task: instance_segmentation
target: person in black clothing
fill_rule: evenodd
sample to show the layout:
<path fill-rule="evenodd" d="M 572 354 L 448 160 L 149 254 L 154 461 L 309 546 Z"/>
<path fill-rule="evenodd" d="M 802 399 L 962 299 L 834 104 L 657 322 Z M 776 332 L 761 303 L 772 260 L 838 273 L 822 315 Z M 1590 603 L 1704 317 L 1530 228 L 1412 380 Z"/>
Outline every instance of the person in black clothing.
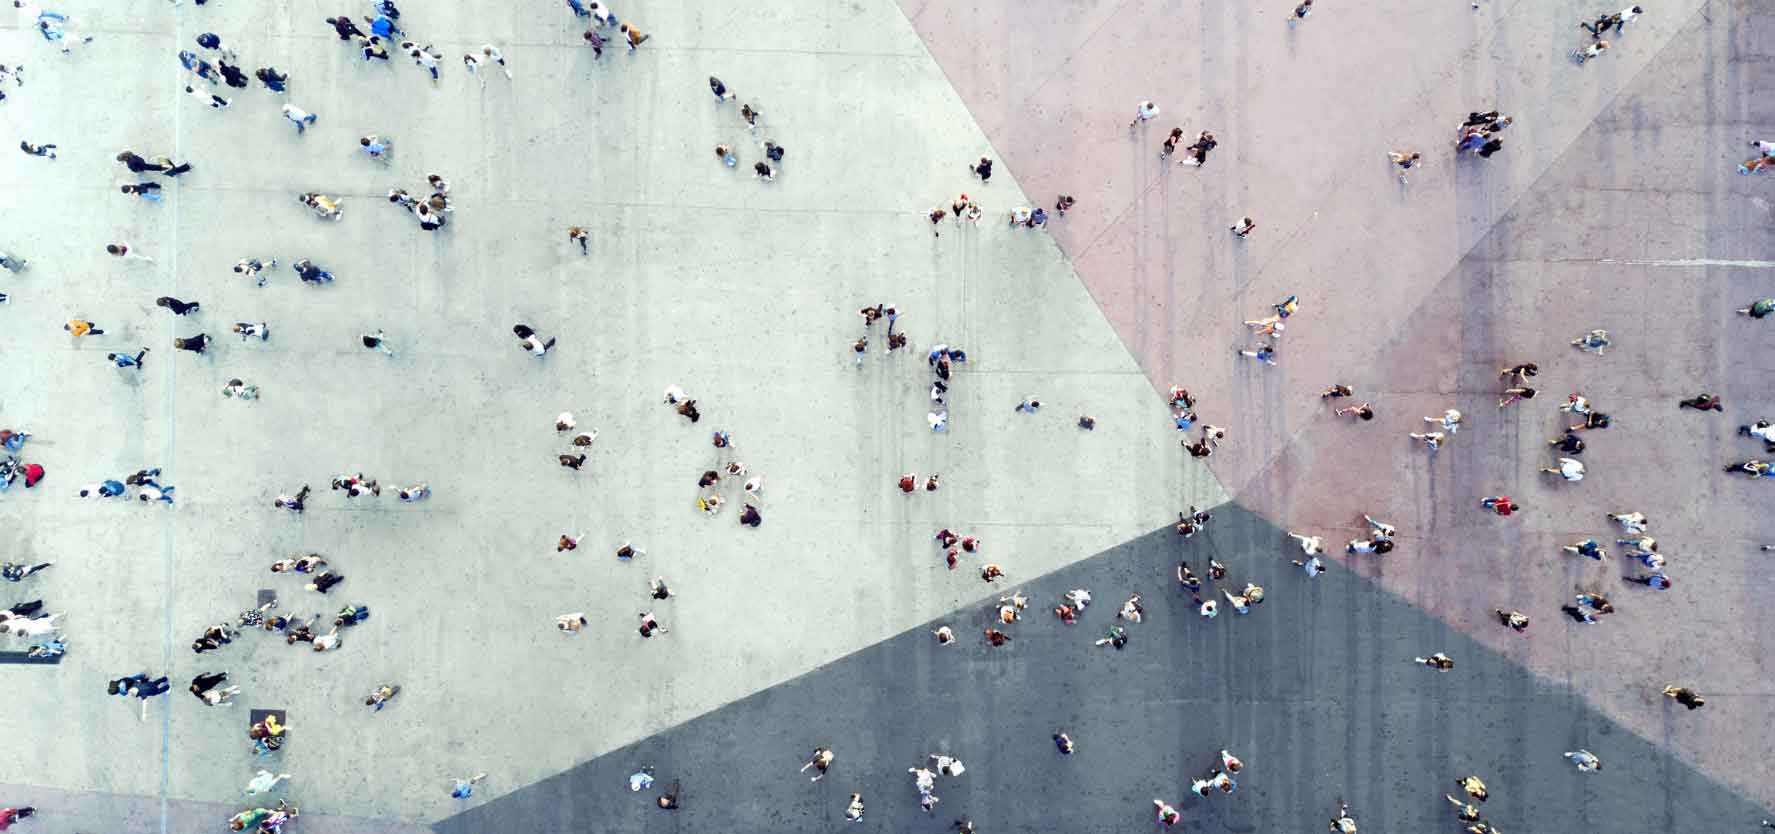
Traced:
<path fill-rule="evenodd" d="M 203 701 L 203 694 L 227 679 L 227 673 L 200 674 L 192 680 L 189 689 L 194 696 Z"/>
<path fill-rule="evenodd" d="M 176 315 L 183 316 L 200 309 L 200 304 L 196 302 L 184 302 L 171 296 L 163 296 L 156 299 L 156 305 L 170 310 Z"/>
<path fill-rule="evenodd" d="M 348 15 L 341 15 L 325 19 L 327 23 L 332 26 L 342 41 L 348 41 L 356 37 L 367 37 L 363 31 L 358 28 Z"/>
<path fill-rule="evenodd" d="M 1200 133 L 1196 142 L 1186 149 L 1193 154 L 1190 158 L 1180 161 L 1181 165 L 1201 166 L 1205 164 L 1208 152 L 1217 146 L 1218 142 L 1212 132 L 1204 130 Z"/>
<path fill-rule="evenodd" d="M 207 334 L 201 333 L 194 337 L 174 339 L 174 347 L 179 350 L 184 350 L 199 354 L 203 354 L 210 340 Z"/>
<path fill-rule="evenodd" d="M 230 64 L 225 58 L 218 61 L 218 66 L 225 83 L 231 87 L 244 89 L 249 86 L 248 78 L 240 68 Z"/>
<path fill-rule="evenodd" d="M 175 177 L 191 170 L 192 166 L 188 164 L 174 164 L 169 158 L 160 157 L 151 161 L 142 157 L 131 150 L 126 149 L 116 156 L 116 160 L 125 164 L 131 172 L 136 173 L 157 172 L 169 177 Z"/>
<path fill-rule="evenodd" d="M 288 75 L 280 73 L 273 67 L 266 67 L 255 70 L 255 77 L 273 93 L 283 93 L 287 91 Z"/>

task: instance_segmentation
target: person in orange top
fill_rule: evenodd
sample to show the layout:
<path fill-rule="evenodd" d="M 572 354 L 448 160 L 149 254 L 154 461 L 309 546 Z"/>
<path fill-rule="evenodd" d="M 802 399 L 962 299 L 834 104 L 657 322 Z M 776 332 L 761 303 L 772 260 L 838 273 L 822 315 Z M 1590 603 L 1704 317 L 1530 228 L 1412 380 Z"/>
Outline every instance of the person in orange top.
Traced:
<path fill-rule="evenodd" d="M 87 335 L 103 335 L 104 331 L 98 328 L 91 322 L 79 319 L 71 319 L 64 326 L 64 330 L 76 337 Z"/>

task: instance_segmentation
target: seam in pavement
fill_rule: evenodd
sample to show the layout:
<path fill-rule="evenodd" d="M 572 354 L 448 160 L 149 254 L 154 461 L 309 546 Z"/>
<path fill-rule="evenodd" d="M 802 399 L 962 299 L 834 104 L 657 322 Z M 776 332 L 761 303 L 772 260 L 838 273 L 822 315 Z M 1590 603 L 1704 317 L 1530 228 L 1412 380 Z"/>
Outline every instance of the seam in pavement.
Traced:
<path fill-rule="evenodd" d="M 1515 215 L 1518 207 L 1527 196 L 1537 192 L 1542 183 L 1557 171 L 1565 171 L 1562 161 L 1590 131 L 1588 126 L 1583 130 L 1578 131 L 1568 143 L 1552 156 L 1552 161 L 1537 178 L 1527 184 L 1496 217 L 1485 233 L 1477 235 L 1471 244 L 1463 250 L 1417 306 L 1435 297 L 1435 290 L 1453 278 L 1471 253 L 1491 237 L 1498 224 Z M 1703 0 L 1692 15 L 1677 27 L 1670 39 L 1629 78 L 1622 82 L 1601 106 L 1598 116 L 1614 107 L 1615 103 L 1630 90 L 1636 89 L 1639 81 L 1653 67 L 1660 65 L 1664 55 L 1679 43 L 1683 35 L 1715 0 Z M 1278 465 L 1285 454 L 1295 447 L 1306 426 L 1287 438 L 1262 466 L 1255 469 L 1239 484 L 1227 491 L 1236 498 L 1252 485 L 1268 477 Z M 1410 331 L 1408 327 L 1395 331 L 1386 343 L 1358 361 L 1371 363 Z"/>
<path fill-rule="evenodd" d="M 168 675 L 173 669 L 174 589 L 175 570 L 174 559 L 176 525 L 168 518 L 163 520 L 163 586 L 165 618 L 163 628 L 163 667 Z M 159 790 L 159 829 L 162 834 L 169 832 L 171 749 L 171 698 L 170 691 L 161 722 L 162 744 Z M 166 441 L 162 465 L 171 467 L 176 449 L 176 386 L 177 364 L 167 355 L 163 361 L 167 369 L 165 388 Z M 180 196 L 175 193 L 172 198 L 169 265 L 171 286 L 176 292 L 179 261 Z M 182 158 L 183 123 L 180 96 L 181 78 L 178 69 L 173 69 L 174 82 L 170 95 L 173 117 L 172 150 Z M 175 46 L 183 41 L 184 19 L 182 10 L 175 10 L 173 33 Z M 176 317 L 169 317 L 167 329 L 168 346 L 176 331 Z"/>

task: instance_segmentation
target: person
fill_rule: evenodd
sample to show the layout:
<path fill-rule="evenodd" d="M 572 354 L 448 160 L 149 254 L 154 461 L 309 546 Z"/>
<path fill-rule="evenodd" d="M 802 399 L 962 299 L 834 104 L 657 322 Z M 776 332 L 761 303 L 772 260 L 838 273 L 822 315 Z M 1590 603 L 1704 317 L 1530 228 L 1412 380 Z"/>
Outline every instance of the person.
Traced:
<path fill-rule="evenodd" d="M 1334 410 L 1334 415 L 1338 416 L 1353 415 L 1357 418 L 1363 421 L 1369 421 L 1373 419 L 1375 415 L 1370 403 L 1365 403 L 1358 405 L 1341 407 Z"/>
<path fill-rule="evenodd" d="M 1192 156 L 1179 162 L 1180 165 L 1189 165 L 1197 167 L 1204 165 L 1208 154 L 1218 143 L 1212 132 L 1205 130 L 1199 134 L 1198 140 L 1186 149 L 1191 152 Z"/>
<path fill-rule="evenodd" d="M 1153 102 L 1149 100 L 1144 100 L 1139 103 L 1134 119 L 1129 124 L 1129 128 L 1131 129 L 1141 122 L 1149 121 L 1159 115 L 1160 111 L 1159 107 Z"/>
<path fill-rule="evenodd" d="M 1489 792 L 1483 780 L 1473 774 L 1456 781 L 1468 795 L 1475 800 L 1483 802 L 1487 800 Z"/>
<path fill-rule="evenodd" d="M 557 628 L 564 633 L 573 634 L 580 632 L 588 622 L 586 615 L 581 611 L 568 614 L 564 614 L 557 617 Z"/>
<path fill-rule="evenodd" d="M 1180 814 L 1174 807 L 1159 799 L 1154 799 L 1153 803 L 1157 809 L 1157 821 L 1168 828 L 1174 825 L 1180 820 Z"/>
<path fill-rule="evenodd" d="M 1331 819 L 1330 830 L 1336 834 L 1357 834 L 1357 822 L 1350 816 L 1348 803 L 1340 801 L 1340 809 L 1337 816 Z M 1309 4 L 1312 0 L 1306 0 Z"/>
<path fill-rule="evenodd" d="M 1671 698 L 1691 711 L 1698 709 L 1705 705 L 1706 699 L 1692 689 L 1668 684 L 1663 690 L 1664 695 Z"/>
<path fill-rule="evenodd" d="M 1754 423 L 1740 426 L 1737 433 L 1741 436 L 1751 436 L 1763 441 L 1766 451 L 1775 452 L 1775 426 L 1768 421 L 1759 419 Z"/>
<path fill-rule="evenodd" d="M 387 346 L 383 330 L 378 330 L 374 333 L 360 334 L 360 340 L 364 348 L 383 352 L 389 358 L 395 358 L 397 354 Z"/>
<path fill-rule="evenodd" d="M 1508 496 L 1494 496 L 1481 499 L 1481 506 L 1499 516 L 1509 516 L 1521 509 L 1521 505 L 1516 504 Z"/>
<path fill-rule="evenodd" d="M 1541 467 L 1540 472 L 1560 475 L 1563 479 L 1569 482 L 1583 481 L 1585 474 L 1585 467 L 1581 462 L 1573 458 L 1561 457 L 1557 468 Z"/>
<path fill-rule="evenodd" d="M 269 792 L 275 788 L 278 783 L 290 779 L 291 775 L 286 773 L 274 774 L 270 770 L 259 769 L 254 778 L 250 780 L 243 792 L 246 795 L 250 796 Z"/>
<path fill-rule="evenodd" d="M 291 103 L 287 103 L 281 107 L 283 115 L 296 126 L 299 135 L 305 133 L 306 127 L 316 122 L 317 116 Z"/>
<path fill-rule="evenodd" d="M 1238 355 L 1247 358 L 1251 358 L 1273 366 L 1278 364 L 1275 360 L 1276 352 L 1275 348 L 1268 344 L 1257 345 L 1254 350 L 1237 350 Z"/>
<path fill-rule="evenodd" d="M 546 356 L 547 352 L 553 348 L 557 341 L 553 336 L 544 342 L 533 329 L 524 323 L 519 323 L 512 328 L 513 334 L 522 342 L 522 347 L 533 355 L 539 358 Z"/>
<path fill-rule="evenodd" d="M 816 782 L 825 777 L 829 768 L 835 757 L 834 753 L 827 747 L 815 747 L 809 761 L 801 767 L 800 772 L 805 773 L 810 767 L 817 771 L 810 781 Z"/>
<path fill-rule="evenodd" d="M 1746 307 L 1736 310 L 1740 314 L 1747 315 L 1755 319 L 1760 319 L 1766 317 L 1775 311 L 1775 298 L 1761 298 Z"/>
<path fill-rule="evenodd" d="M 33 806 L 21 806 L 16 808 L 0 808 L 0 831 L 6 831 L 14 823 L 32 816 L 37 812 Z"/>
<path fill-rule="evenodd" d="M 1122 626 L 1113 626 L 1108 631 L 1106 635 L 1093 643 L 1097 646 L 1108 645 L 1119 651 L 1123 649 L 1128 641 L 1127 631 Z"/>
<path fill-rule="evenodd" d="M 1474 822 L 1480 819 L 1480 811 L 1476 806 L 1445 793 L 1445 798 L 1456 810 L 1457 819 L 1463 822 Z"/>
<path fill-rule="evenodd" d="M 1723 401 L 1717 394 L 1702 392 L 1691 398 L 1679 401 L 1679 408 L 1689 408 L 1701 411 L 1710 411 L 1723 412 Z"/>
<path fill-rule="evenodd" d="M 721 80 L 714 76 L 710 76 L 708 80 L 709 86 L 718 103 L 723 103 L 737 97 L 737 94 L 731 92 Z"/>
<path fill-rule="evenodd" d="M 1584 442 L 1574 431 L 1568 430 L 1563 436 L 1548 441 L 1548 445 L 1557 447 L 1561 452 L 1571 455 L 1581 454 L 1586 447 Z"/>
<path fill-rule="evenodd" d="M 107 690 L 109 694 L 121 697 L 134 697 L 140 700 L 142 720 L 146 720 L 148 699 L 166 693 L 170 688 L 168 677 L 150 678 L 145 672 L 133 676 L 111 680 L 108 684 Z"/>
<path fill-rule="evenodd" d="M 70 319 L 64 326 L 64 330 L 70 333 L 70 335 L 76 338 L 88 335 L 103 335 L 105 331 L 98 328 L 91 322 L 80 319 Z"/>
<path fill-rule="evenodd" d="M 1529 624 L 1529 618 L 1520 612 L 1512 610 L 1507 612 L 1501 609 L 1494 609 L 1494 613 L 1498 616 L 1501 624 L 1520 633 L 1526 631 Z"/>
<path fill-rule="evenodd" d="M 1598 40 L 1583 49 L 1574 51 L 1572 55 L 1573 60 L 1580 65 L 1598 56 L 1611 47 L 1609 40 Z"/>
<path fill-rule="evenodd" d="M 639 619 L 638 633 L 644 638 L 651 638 L 656 631 L 662 633 L 667 631 L 657 620 L 651 612 L 645 612 L 638 615 Z"/>
<path fill-rule="evenodd" d="M 1070 755 L 1075 751 L 1075 746 L 1073 741 L 1068 734 L 1063 731 L 1057 730 L 1052 737 L 1058 751 L 1062 755 Z"/>
<path fill-rule="evenodd" d="M 977 162 L 970 166 L 970 170 L 974 176 L 978 177 L 984 185 L 988 183 L 991 177 L 993 168 L 993 162 L 989 157 L 983 156 Z"/>
<path fill-rule="evenodd" d="M 641 30 L 634 27 L 634 23 L 624 23 L 618 29 L 628 40 L 628 53 L 632 55 L 641 48 L 641 44 L 648 43 L 648 39 L 654 36 L 641 34 Z"/>
<path fill-rule="evenodd" d="M 450 794 L 452 798 L 465 799 L 472 795 L 473 786 L 487 777 L 487 773 L 479 773 L 465 779 L 459 777 L 453 779 L 453 786 Z"/>
<path fill-rule="evenodd" d="M 1435 451 L 1439 449 L 1446 436 L 1443 432 L 1437 431 L 1436 432 L 1420 433 L 1416 432 L 1408 433 L 1409 437 L 1423 442 L 1428 450 Z"/>
<path fill-rule="evenodd" d="M 1603 354 L 1605 349 L 1612 344 L 1607 330 L 1601 329 L 1596 329 L 1570 342 L 1573 346 L 1585 351 L 1592 352 L 1599 356 Z"/>
<path fill-rule="evenodd" d="M 1452 669 L 1454 665 L 1453 660 L 1443 653 L 1438 652 L 1427 657 L 1414 657 L 1412 662 L 1440 671 L 1447 671 Z"/>
<path fill-rule="evenodd" d="M 1567 751 L 1563 755 L 1576 766 L 1580 772 L 1596 772 L 1602 767 L 1601 760 L 1596 755 L 1585 749 L 1580 749 L 1576 751 Z"/>
<path fill-rule="evenodd" d="M 1524 386 L 1515 386 L 1507 389 L 1503 392 L 1504 396 L 1499 400 L 1499 408 L 1503 408 L 1523 400 L 1532 399 L 1537 393 L 1536 389 Z"/>
<path fill-rule="evenodd" d="M 857 792 L 850 795 L 850 799 L 845 812 L 846 819 L 850 822 L 860 822 L 864 813 L 864 804 L 861 797 Z"/>
<path fill-rule="evenodd" d="M 183 316 L 199 310 L 201 306 L 199 302 L 186 302 L 170 296 L 161 296 L 156 299 L 156 306 L 168 309 L 176 315 Z"/>
<path fill-rule="evenodd" d="M 1401 184 L 1408 184 L 1407 171 L 1419 164 L 1421 152 L 1388 151 L 1389 161 L 1400 168 L 1398 176 Z"/>
<path fill-rule="evenodd" d="M 1587 557 L 1601 562 L 1606 554 L 1601 546 L 1595 539 L 1591 538 L 1569 545 L 1561 547 L 1564 552 Z"/>
<path fill-rule="evenodd" d="M 49 568 L 55 562 L 46 562 L 33 565 L 20 563 L 6 562 L 0 564 L 0 577 L 10 582 L 19 583 L 32 574 Z"/>
<path fill-rule="evenodd" d="M 1242 218 L 1241 222 L 1229 227 L 1231 232 L 1237 237 L 1242 239 L 1248 237 L 1251 232 L 1255 229 L 1255 224 L 1252 218 L 1247 216 Z"/>
<path fill-rule="evenodd" d="M 1621 525 L 1624 531 L 1630 533 L 1644 533 L 1650 520 L 1641 512 L 1634 511 L 1625 513 L 1608 513 L 1608 518 Z"/>
<path fill-rule="evenodd" d="M 1668 590 L 1675 582 L 1662 572 L 1655 572 L 1649 575 L 1641 576 L 1631 576 L 1623 577 L 1623 581 L 1631 583 L 1644 585 L 1655 590 Z"/>
<path fill-rule="evenodd" d="M 282 94 L 287 92 L 287 86 L 289 75 L 281 73 L 274 67 L 263 67 L 256 70 L 254 75 L 269 91 L 275 94 Z"/>
<path fill-rule="evenodd" d="M 371 159 L 387 163 L 392 149 L 392 141 L 375 134 L 371 134 L 360 138 L 360 146 Z"/>

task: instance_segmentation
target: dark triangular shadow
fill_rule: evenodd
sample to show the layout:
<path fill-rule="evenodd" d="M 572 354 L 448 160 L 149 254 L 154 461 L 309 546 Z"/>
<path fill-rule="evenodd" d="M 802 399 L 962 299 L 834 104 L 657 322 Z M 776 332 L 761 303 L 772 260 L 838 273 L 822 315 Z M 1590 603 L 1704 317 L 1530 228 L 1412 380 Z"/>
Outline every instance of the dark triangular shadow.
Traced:
<path fill-rule="evenodd" d="M 1289 563 L 1300 553 L 1278 528 L 1234 504 L 1217 509 L 1210 530 L 1186 541 L 1163 528 L 1022 586 L 1032 604 L 1007 647 L 988 649 L 979 634 L 996 617 L 989 599 L 944 619 L 962 638 L 956 646 L 938 646 L 927 624 L 649 738 L 435 824 L 440 834 L 606 831 L 782 832 L 838 829 L 850 792 L 862 792 L 868 809 L 859 830 L 941 833 L 959 816 L 971 817 L 983 832 L 1136 832 L 1152 822 L 1152 798 L 1167 798 L 1184 813 L 1181 829 L 1190 832 L 1321 831 L 1342 797 L 1366 832 L 1460 832 L 1443 795 L 1471 772 L 1492 787 L 1485 815 L 1505 832 L 1696 832 L 1744 830 L 1761 818 L 1761 808 L 1610 721 L 1560 685 L 1543 680 L 1340 566 L 1313 580 Z M 1228 588 L 1253 580 L 1267 588 L 1267 601 L 1249 614 L 1202 619 L 1171 576 L 1180 557 L 1204 574 L 1211 556 L 1229 566 Z M 1217 766 L 1220 748 L 1229 747 L 1247 763 L 1237 793 L 1204 801 L 1186 792 L 1189 780 Z M 909 769 L 940 751 L 967 763 L 964 776 L 938 779 L 936 814 L 922 813 Z M 1142 594 L 1147 614 L 1124 651 L 1091 645 L 1112 624 L 1121 601 L 1134 590 Z M 1077 626 L 1064 626 L 1049 613 L 1066 589 L 1088 587 L 1096 600 Z M 837 752 L 830 775 L 816 785 L 795 771 L 817 744 Z M 1605 760 L 1601 773 L 1579 774 L 1560 754 L 1587 747 Z M 653 765 L 661 780 L 650 792 L 629 793 L 626 777 L 642 765 Z M 1413 655 L 1444 651 L 1458 664 L 1441 674 L 1408 662 Z M 659 811 L 652 799 L 675 779 L 682 781 L 682 809 Z M 1523 639 L 1558 639 L 1564 624 L 1544 617 Z M 1049 737 L 1063 727 L 1077 743 L 1076 755 L 1059 756 Z"/>

